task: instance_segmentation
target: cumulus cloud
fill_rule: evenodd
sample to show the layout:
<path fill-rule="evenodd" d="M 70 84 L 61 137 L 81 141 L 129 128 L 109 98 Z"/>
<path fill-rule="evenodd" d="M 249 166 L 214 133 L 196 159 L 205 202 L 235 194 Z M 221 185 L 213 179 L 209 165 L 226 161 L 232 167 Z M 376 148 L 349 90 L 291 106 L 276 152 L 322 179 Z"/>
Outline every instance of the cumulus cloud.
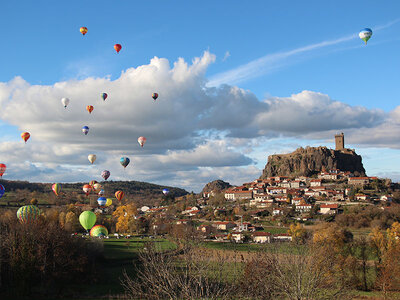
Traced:
<path fill-rule="evenodd" d="M 332 99 L 327 95 L 307 90 L 284 98 L 274 97 L 261 101 L 251 92 L 234 86 L 224 85 L 213 87 L 207 85 L 206 73 L 208 66 L 215 61 L 215 56 L 207 51 L 202 56 L 194 59 L 190 65 L 181 58 L 171 65 L 167 59 L 154 57 L 149 64 L 127 69 L 116 79 L 91 77 L 83 79 L 58 82 L 53 85 L 31 85 L 20 77 L 0 84 L 0 94 L 1 120 L 31 133 L 29 143 L 5 141 L 0 143 L 0 156 L 3 161 L 17 164 L 8 173 L 11 179 L 78 181 L 99 177 L 102 169 L 109 169 L 115 180 L 143 180 L 185 187 L 190 189 L 190 184 L 198 189 L 210 179 L 223 176 L 234 181 L 249 176 L 245 181 L 257 178 L 262 171 L 253 166 L 256 162 L 252 156 L 253 149 L 259 147 L 262 139 L 277 136 L 320 136 L 332 131 L 344 130 L 354 132 L 368 128 L 377 132 L 385 130 L 387 123 L 398 127 L 400 122 L 400 107 L 388 114 L 378 110 L 355 107 Z M 131 158 L 132 164 L 124 171 L 118 162 L 120 157 L 125 155 Z M 87 156 L 90 152 L 96 154 L 98 158 L 94 166 L 88 165 Z M 147 142 L 142 149 L 137 142 L 138 136 L 146 136 Z M 72 100 L 65 110 L 60 101 L 64 96 Z M 82 134 L 81 129 L 85 124 L 91 128 L 87 136 Z M 90 115 L 85 109 L 87 105 L 94 105 L 94 111 Z M 152 92 L 157 92 L 160 96 L 155 102 L 151 97 Z M 100 96 L 104 91 L 109 95 L 105 103 Z"/>

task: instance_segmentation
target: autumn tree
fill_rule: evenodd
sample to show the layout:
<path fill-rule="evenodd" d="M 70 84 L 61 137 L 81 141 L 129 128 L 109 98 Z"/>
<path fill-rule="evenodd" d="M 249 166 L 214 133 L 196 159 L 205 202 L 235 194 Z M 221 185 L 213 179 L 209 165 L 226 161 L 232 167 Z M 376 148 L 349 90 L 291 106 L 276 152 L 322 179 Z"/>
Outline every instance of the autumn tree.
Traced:
<path fill-rule="evenodd" d="M 65 218 L 65 230 L 70 232 L 74 232 L 78 230 L 80 228 L 79 221 L 77 216 L 74 212 L 70 211 L 66 213 Z"/>
<path fill-rule="evenodd" d="M 288 233 L 292 238 L 292 240 L 296 243 L 304 243 L 306 239 L 307 235 L 307 232 L 305 228 L 299 223 L 295 224 L 292 224 L 289 226 Z"/>
<path fill-rule="evenodd" d="M 137 214 L 137 209 L 135 205 L 133 204 L 128 204 L 126 205 L 122 205 L 117 208 L 114 212 L 113 214 L 113 218 L 117 220 L 116 227 L 116 231 L 119 233 L 132 233 L 136 231 L 136 225 L 135 218 L 134 218 Z"/>

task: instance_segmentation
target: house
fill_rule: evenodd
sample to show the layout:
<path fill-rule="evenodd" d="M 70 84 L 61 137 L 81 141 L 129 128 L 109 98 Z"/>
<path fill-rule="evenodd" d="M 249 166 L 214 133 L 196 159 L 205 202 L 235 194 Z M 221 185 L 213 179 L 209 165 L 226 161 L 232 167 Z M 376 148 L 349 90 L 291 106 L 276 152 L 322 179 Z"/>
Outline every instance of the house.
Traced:
<path fill-rule="evenodd" d="M 224 241 L 228 240 L 228 234 L 216 234 L 215 237 L 216 241 Z"/>
<path fill-rule="evenodd" d="M 287 188 L 279 187 L 267 187 L 266 190 L 267 194 L 273 195 L 276 194 L 286 194 L 287 192 Z"/>
<path fill-rule="evenodd" d="M 392 201 L 392 197 L 389 195 L 384 195 L 380 197 L 380 201 L 384 201 L 391 202 Z"/>
<path fill-rule="evenodd" d="M 318 175 L 318 178 L 321 179 L 333 180 L 337 180 L 339 176 L 338 173 L 322 172 L 321 171 Z"/>
<path fill-rule="evenodd" d="M 282 233 L 280 234 L 274 234 L 273 237 L 273 241 L 280 242 L 285 242 L 292 241 L 292 237 L 287 233 Z"/>
<path fill-rule="evenodd" d="M 253 191 L 245 190 L 227 190 L 225 193 L 225 199 L 230 200 L 234 200 L 251 199 L 253 196 Z"/>
<path fill-rule="evenodd" d="M 198 211 L 199 213 L 199 208 L 195 206 L 191 207 L 188 207 L 186 210 L 182 211 L 182 214 L 185 215 L 190 215 L 190 214 L 195 215 Z M 195 213 L 193 214 L 193 212 L 197 212 Z"/>
<path fill-rule="evenodd" d="M 203 233 L 208 235 L 209 234 L 212 232 L 212 226 L 203 224 L 201 225 L 198 227 L 197 226 L 197 230 Z"/>
<path fill-rule="evenodd" d="M 236 242 L 243 242 L 245 236 L 244 235 L 242 232 L 232 232 L 231 235 L 231 239 L 235 241 Z"/>
<path fill-rule="evenodd" d="M 254 232 L 252 235 L 252 239 L 254 243 L 271 243 L 271 233 L 267 232 Z"/>
<path fill-rule="evenodd" d="M 233 228 L 237 225 L 235 223 L 227 221 L 222 221 L 224 222 L 217 222 L 213 223 L 213 227 L 214 225 L 217 229 L 222 230 L 228 230 Z"/>
<path fill-rule="evenodd" d="M 321 204 L 320 207 L 320 213 L 323 214 L 336 214 L 338 211 L 338 204 Z"/>
<path fill-rule="evenodd" d="M 282 215 L 283 213 L 283 209 L 279 208 L 275 208 L 274 210 L 273 208 L 272 214 L 273 216 Z"/>
<path fill-rule="evenodd" d="M 181 219 L 176 221 L 176 225 L 184 225 L 182 224 L 186 225 L 192 222 L 191 220 L 185 219 Z"/>
<path fill-rule="evenodd" d="M 364 201 L 371 199 L 370 198 L 370 197 L 371 196 L 367 195 L 361 193 L 357 193 L 356 195 L 355 193 L 355 199 L 361 201 L 359 200 Z"/>
<path fill-rule="evenodd" d="M 310 187 L 312 187 L 321 186 L 322 184 L 322 179 L 312 179 L 310 182 Z"/>
<path fill-rule="evenodd" d="M 296 212 L 300 212 L 302 213 L 306 212 L 310 212 L 312 208 L 312 206 L 313 205 L 309 204 L 303 202 L 301 203 L 295 207 Z"/>
<path fill-rule="evenodd" d="M 348 184 L 351 185 L 359 185 L 363 186 L 369 184 L 369 177 L 349 177 L 348 180 Z"/>
<path fill-rule="evenodd" d="M 305 202 L 304 198 L 300 197 L 293 197 L 292 200 L 292 204 L 298 205 L 303 202 Z"/>

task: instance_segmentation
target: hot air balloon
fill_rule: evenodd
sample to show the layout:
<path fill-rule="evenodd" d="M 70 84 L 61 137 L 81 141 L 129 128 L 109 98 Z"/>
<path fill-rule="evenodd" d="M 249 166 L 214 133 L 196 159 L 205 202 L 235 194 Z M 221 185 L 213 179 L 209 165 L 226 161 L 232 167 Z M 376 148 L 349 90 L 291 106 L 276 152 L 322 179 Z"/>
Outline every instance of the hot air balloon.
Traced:
<path fill-rule="evenodd" d="M 39 208 L 33 205 L 27 205 L 19 208 L 17 212 L 17 216 L 18 220 L 22 223 L 29 223 L 37 219 L 40 214 L 40 212 Z"/>
<path fill-rule="evenodd" d="M 91 229 L 94 225 L 96 221 L 96 215 L 91 211 L 85 211 L 81 213 L 79 217 L 79 221 L 82 227 L 86 230 L 87 230 Z"/>
<path fill-rule="evenodd" d="M 87 126 L 83 126 L 82 128 L 82 132 L 86 135 L 87 135 L 89 131 L 89 127 Z"/>
<path fill-rule="evenodd" d="M 164 195 L 168 195 L 169 193 L 169 189 L 165 188 L 166 189 L 162 189 L 164 190 L 162 191 Z"/>
<path fill-rule="evenodd" d="M 52 188 L 53 192 L 57 195 L 55 196 L 59 196 L 59 194 L 61 190 L 61 184 L 57 183 L 56 183 L 52 185 Z"/>
<path fill-rule="evenodd" d="M 80 31 L 82 34 L 83 35 L 85 35 L 88 31 L 87 27 L 82 27 L 81 26 Z"/>
<path fill-rule="evenodd" d="M 116 197 L 118 201 L 121 201 L 122 200 L 124 196 L 124 192 L 122 191 L 118 191 L 115 193 L 115 197 Z"/>
<path fill-rule="evenodd" d="M 96 159 L 96 155 L 94 154 L 89 154 L 88 157 L 88 159 L 92 165 L 94 163 Z"/>
<path fill-rule="evenodd" d="M 97 200 L 97 201 L 100 206 L 104 206 L 106 204 L 107 200 L 105 197 L 99 197 Z"/>
<path fill-rule="evenodd" d="M 5 191 L 5 190 L 4 186 L 0 184 L 0 198 L 4 195 Z"/>
<path fill-rule="evenodd" d="M 365 43 L 366 45 L 367 43 L 367 41 L 371 38 L 372 34 L 372 30 L 369 28 L 366 28 L 362 29 L 359 33 L 360 40 L 361 38 Z"/>
<path fill-rule="evenodd" d="M 67 108 L 68 105 L 70 101 L 68 98 L 62 98 L 61 101 L 65 109 L 66 108 Z"/>
<path fill-rule="evenodd" d="M 142 136 L 138 138 L 138 143 L 139 143 L 141 147 L 143 147 L 147 139 L 144 137 Z"/>
<path fill-rule="evenodd" d="M 106 170 L 104 170 L 101 174 L 101 176 L 105 179 L 103 180 L 107 180 L 110 176 L 110 171 Z"/>
<path fill-rule="evenodd" d="M 96 183 L 99 183 L 95 180 L 93 180 L 89 182 L 90 187 L 93 188 Z"/>
<path fill-rule="evenodd" d="M 154 100 L 155 102 L 158 97 L 158 93 L 154 93 L 153 92 L 152 97 Z"/>
<path fill-rule="evenodd" d="M 107 200 L 105 206 L 107 207 L 111 205 L 112 205 L 112 199 L 111 198 L 107 198 Z"/>
<path fill-rule="evenodd" d="M 102 92 L 101 97 L 103 100 L 104 102 L 106 100 L 108 96 L 107 93 L 103 93 Z"/>
<path fill-rule="evenodd" d="M 25 144 L 30 137 L 30 134 L 27 132 L 23 132 L 21 135 L 22 138 L 25 142 Z"/>
<path fill-rule="evenodd" d="M 97 194 L 102 188 L 102 185 L 99 183 L 95 183 L 92 188 Z"/>
<path fill-rule="evenodd" d="M 87 197 L 89 195 L 92 189 L 92 188 L 89 184 L 85 184 L 83 187 L 83 190 Z"/>
<path fill-rule="evenodd" d="M 86 109 L 89 113 L 90 115 L 93 110 L 95 108 L 91 105 L 88 105 L 86 108 Z"/>
<path fill-rule="evenodd" d="M 127 157 L 121 157 L 120 160 L 120 164 L 125 168 L 129 165 L 130 161 L 131 160 Z"/>
<path fill-rule="evenodd" d="M 6 165 L 1 163 L 0 166 L 0 179 L 2 177 L 6 170 Z"/>
<path fill-rule="evenodd" d="M 102 225 L 97 225 L 93 227 L 92 228 L 90 231 L 90 236 L 93 237 L 103 237 L 108 235 L 108 231 L 106 227 Z"/>
<path fill-rule="evenodd" d="M 123 47 L 119 44 L 115 44 L 114 46 L 114 50 L 115 49 L 118 54 L 122 48 Z"/>
<path fill-rule="evenodd" d="M 100 196 L 104 195 L 105 192 L 102 188 L 98 193 L 99 197 Z"/>

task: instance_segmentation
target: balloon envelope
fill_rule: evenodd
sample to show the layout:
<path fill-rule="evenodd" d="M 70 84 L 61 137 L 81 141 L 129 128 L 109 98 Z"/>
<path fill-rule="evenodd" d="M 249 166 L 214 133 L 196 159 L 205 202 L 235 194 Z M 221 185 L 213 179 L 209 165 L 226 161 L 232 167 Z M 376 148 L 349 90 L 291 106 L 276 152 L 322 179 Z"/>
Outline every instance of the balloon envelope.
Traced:
<path fill-rule="evenodd" d="M 40 214 L 40 209 L 33 205 L 28 205 L 26 206 L 20 207 L 17 212 L 17 216 L 18 220 L 22 223 L 28 223 L 33 221 L 38 218 L 38 217 Z"/>
<path fill-rule="evenodd" d="M 62 98 L 61 101 L 65 109 L 67 107 L 70 101 L 68 98 Z"/>
<path fill-rule="evenodd" d="M 93 111 L 94 107 L 92 105 L 88 105 L 86 108 L 86 110 L 90 113 Z"/>
<path fill-rule="evenodd" d="M 162 191 L 164 195 L 168 195 L 169 193 L 169 189 L 165 188 L 166 189 L 162 189 L 164 190 Z"/>
<path fill-rule="evenodd" d="M 110 171 L 106 170 L 104 170 L 101 174 L 101 175 L 106 181 L 110 176 Z"/>
<path fill-rule="evenodd" d="M 89 131 L 89 127 L 87 126 L 83 126 L 82 128 L 82 132 L 86 135 L 87 135 Z"/>
<path fill-rule="evenodd" d="M 92 187 L 90 185 L 86 184 L 83 186 L 83 190 L 87 197 L 89 195 L 92 189 Z"/>
<path fill-rule="evenodd" d="M 105 206 L 107 207 L 111 205 L 112 205 L 112 199 L 111 198 L 107 198 L 107 200 Z"/>
<path fill-rule="evenodd" d="M 105 197 L 99 197 L 97 200 L 97 201 L 100 206 L 104 206 L 106 204 L 107 200 Z"/>
<path fill-rule="evenodd" d="M 102 92 L 101 97 L 103 100 L 104 102 L 106 100 L 108 96 L 107 93 L 103 93 Z"/>
<path fill-rule="evenodd" d="M 83 35 L 85 35 L 88 31 L 87 27 L 82 27 L 81 26 L 80 31 L 82 34 Z"/>
<path fill-rule="evenodd" d="M 121 157 L 120 160 L 120 164 L 125 168 L 129 165 L 130 161 L 131 160 L 127 157 Z"/>
<path fill-rule="evenodd" d="M 21 135 L 21 138 L 24 140 L 25 144 L 30 137 L 30 134 L 27 132 L 23 132 Z"/>
<path fill-rule="evenodd" d="M 102 189 L 98 192 L 98 195 L 101 195 L 99 196 L 104 195 L 105 191 Z"/>
<path fill-rule="evenodd" d="M 89 185 L 93 188 L 96 183 L 99 183 L 95 180 L 93 180 L 89 182 Z"/>
<path fill-rule="evenodd" d="M 96 221 L 96 215 L 91 211 L 85 211 L 81 213 L 79 217 L 79 221 L 82 226 L 85 230 L 87 230 L 91 229 L 94 225 Z"/>
<path fill-rule="evenodd" d="M 123 47 L 119 44 L 115 44 L 114 46 L 114 50 L 115 49 L 118 54 L 122 48 Z"/>
<path fill-rule="evenodd" d="M 5 190 L 4 186 L 0 184 L 0 198 L 4 195 L 5 191 Z"/>
<path fill-rule="evenodd" d="M 118 191 L 115 193 L 115 197 L 116 197 L 118 201 L 121 201 L 122 200 L 124 196 L 124 192 L 122 191 Z"/>
<path fill-rule="evenodd" d="M 144 137 L 142 136 L 138 138 L 138 143 L 139 143 L 141 147 L 143 147 L 147 139 Z"/>
<path fill-rule="evenodd" d="M 367 43 L 367 41 L 371 38 L 372 34 L 372 30 L 369 28 L 365 28 L 361 30 L 359 34 L 360 39 L 362 39 L 365 43 L 366 45 Z"/>
<path fill-rule="evenodd" d="M 6 170 L 6 165 L 1 163 L 0 166 L 0 179 L 2 177 Z"/>
<path fill-rule="evenodd" d="M 158 93 L 154 93 L 153 92 L 152 97 L 154 100 L 155 101 L 158 97 Z"/>
<path fill-rule="evenodd" d="M 95 225 L 90 231 L 90 236 L 95 237 L 106 236 L 108 235 L 108 231 L 106 227 L 102 225 Z"/>
<path fill-rule="evenodd" d="M 102 189 L 102 185 L 98 183 L 95 183 L 93 186 L 94 191 L 97 193 Z"/>
<path fill-rule="evenodd" d="M 58 196 L 61 190 L 61 184 L 57 183 L 56 183 L 52 185 L 52 189 L 55 194 L 57 195 L 55 196 Z"/>
<path fill-rule="evenodd" d="M 89 154 L 88 157 L 88 159 L 92 165 L 94 163 L 96 159 L 96 155 L 94 154 Z"/>

